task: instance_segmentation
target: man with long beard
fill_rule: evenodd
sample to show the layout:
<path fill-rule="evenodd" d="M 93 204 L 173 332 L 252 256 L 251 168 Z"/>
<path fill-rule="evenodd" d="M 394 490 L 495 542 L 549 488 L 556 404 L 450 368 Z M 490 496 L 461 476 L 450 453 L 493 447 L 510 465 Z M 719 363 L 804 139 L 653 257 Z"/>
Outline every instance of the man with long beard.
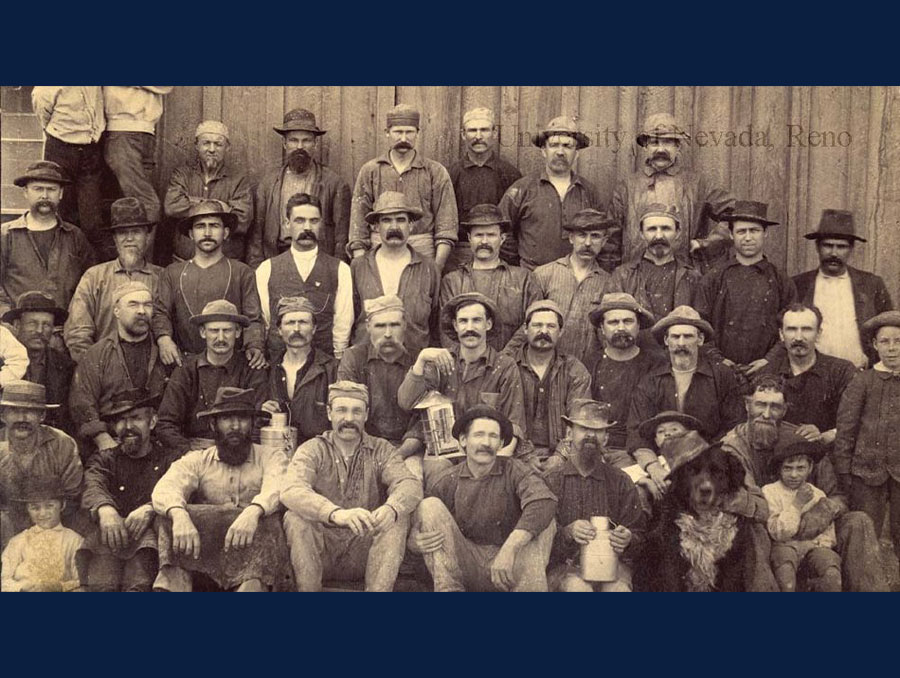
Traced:
<path fill-rule="evenodd" d="M 247 263 L 255 268 L 264 260 L 274 257 L 290 248 L 292 235 L 289 223 L 285 218 L 287 204 L 292 196 L 303 193 L 316 197 L 321 205 L 321 220 L 320 245 L 322 252 L 343 260 L 347 258 L 346 251 L 350 214 L 350 187 L 338 174 L 313 158 L 319 138 L 327 133 L 320 129 L 312 112 L 299 108 L 286 112 L 282 126 L 272 128 L 283 137 L 282 146 L 287 155 L 284 164 L 263 176 L 255 191 L 255 215 L 248 239 Z"/>
<path fill-rule="evenodd" d="M 196 415 L 206 421 L 215 437 L 215 444 L 205 449 L 191 451 L 172 464 L 153 490 L 151 497 L 153 508 L 161 517 L 159 548 L 160 570 L 153 589 L 168 591 L 192 591 L 192 573 L 203 573 L 223 589 L 241 592 L 260 592 L 272 586 L 283 590 L 290 575 L 287 569 L 287 547 L 276 511 L 279 507 L 279 490 L 287 460 L 281 449 L 254 444 L 252 438 L 254 417 L 269 415 L 256 409 L 254 390 L 222 386 L 210 408 Z"/>
<path fill-rule="evenodd" d="M 143 205 L 136 197 L 118 199 L 112 204 L 110 226 L 117 253 L 116 259 L 94 266 L 87 270 L 79 282 L 69 306 L 69 313 L 64 328 L 64 340 L 72 358 L 77 362 L 90 347 L 106 335 L 115 331 L 116 321 L 113 312 L 113 294 L 115 289 L 126 282 L 137 281 L 147 284 L 154 296 L 162 268 L 149 262 L 146 257 L 149 234 L 154 225 L 148 219 Z"/>

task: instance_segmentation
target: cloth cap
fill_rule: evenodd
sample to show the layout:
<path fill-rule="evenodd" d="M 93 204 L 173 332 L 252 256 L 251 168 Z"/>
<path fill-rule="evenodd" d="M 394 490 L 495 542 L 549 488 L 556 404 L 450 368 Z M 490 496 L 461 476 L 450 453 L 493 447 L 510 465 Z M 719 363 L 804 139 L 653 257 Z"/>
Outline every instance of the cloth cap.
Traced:
<path fill-rule="evenodd" d="M 391 109 L 387 114 L 386 119 L 386 127 L 389 129 L 394 126 L 413 126 L 419 129 L 420 123 L 420 113 L 416 108 L 408 104 L 398 104 Z"/>
<path fill-rule="evenodd" d="M 378 313 L 388 311 L 399 311 L 404 312 L 404 306 L 402 301 L 397 295 L 386 295 L 375 298 L 364 300 L 364 310 L 367 317 L 369 318 Z"/>
<path fill-rule="evenodd" d="M 651 312 L 640 305 L 629 293 L 617 293 L 604 294 L 598 307 L 590 312 L 589 317 L 592 324 L 597 327 L 601 326 L 603 322 L 603 317 L 606 312 L 612 310 L 628 310 L 634 312 L 637 316 L 640 329 L 647 329 L 656 321 Z"/>
<path fill-rule="evenodd" d="M 564 320 L 564 316 L 560 307 L 553 301 L 549 299 L 533 301 L 526 310 L 525 315 L 525 322 L 527 324 L 534 313 L 541 311 L 552 311 L 557 315 L 559 322 L 560 328 L 562 328 Z"/>
<path fill-rule="evenodd" d="M 223 321 L 228 321 L 237 323 L 245 327 L 249 326 L 250 322 L 248 317 L 239 313 L 236 305 L 225 299 L 219 299 L 208 302 L 203 308 L 201 313 L 190 318 L 191 323 L 198 326 L 208 322 Z"/>
<path fill-rule="evenodd" d="M 697 328 L 704 333 L 705 340 L 711 340 L 714 336 L 714 331 L 712 327 L 706 320 L 702 319 L 699 313 L 693 308 L 686 305 L 682 305 L 677 307 L 666 316 L 661 319 L 651 328 L 651 332 L 659 343 L 663 343 L 666 331 L 670 327 L 676 325 L 691 325 Z"/>
<path fill-rule="evenodd" d="M 677 125 L 674 116 L 668 113 L 657 113 L 649 116 L 645 119 L 642 132 L 636 138 L 637 143 L 642 147 L 646 145 L 650 138 L 664 138 L 682 140 L 688 140 L 692 137 Z"/>
<path fill-rule="evenodd" d="M 577 425 L 592 429 L 600 430 L 607 429 L 613 426 L 618 422 L 609 422 L 610 408 L 610 404 L 590 399 L 579 398 L 574 400 L 567 416 L 563 415 L 562 420 L 568 424 L 573 425 Z"/>
<path fill-rule="evenodd" d="M 317 309 L 313 305 L 306 297 L 298 296 L 293 297 L 283 297 L 278 300 L 276 307 L 276 324 L 280 324 L 281 319 L 285 314 L 295 312 L 309 312 L 315 317 L 317 313 Z"/>
<path fill-rule="evenodd" d="M 374 225 L 377 221 L 379 216 L 385 214 L 393 214 L 403 212 L 407 213 L 411 221 L 415 221 L 419 219 L 423 216 L 423 212 L 418 208 L 411 205 L 403 193 L 395 191 L 385 191 L 378 196 L 374 205 L 373 210 L 366 215 L 365 220 L 370 224 Z"/>
<path fill-rule="evenodd" d="M 145 283 L 138 281 L 130 281 L 115 288 L 113 295 L 113 301 L 115 305 L 122 298 L 127 295 L 138 292 L 145 292 L 152 296 L 152 290 Z"/>
<path fill-rule="evenodd" d="M 576 149 L 587 148 L 590 144 L 590 139 L 584 134 L 578 131 L 577 125 L 573 117 L 566 116 L 558 116 L 550 121 L 542 131 L 532 137 L 532 144 L 542 148 L 548 137 L 556 135 L 570 136 L 576 140 Z"/>
<path fill-rule="evenodd" d="M 341 380 L 333 383 L 328 387 L 328 404 L 331 405 L 336 398 L 344 397 L 355 398 L 364 401 L 368 408 L 369 402 L 369 392 L 366 385 L 347 380 Z"/>
<path fill-rule="evenodd" d="M 43 384 L 22 380 L 15 380 L 7 383 L 0 393 L 0 406 L 4 407 L 19 408 L 47 409 L 60 407 L 55 404 L 46 404 L 46 390 Z"/>
<path fill-rule="evenodd" d="M 493 111 L 491 109 L 484 107 L 477 107 L 466 112 L 463 117 L 463 127 L 465 128 L 470 121 L 477 120 L 488 120 L 493 127 L 495 119 Z"/>
<path fill-rule="evenodd" d="M 563 225 L 563 229 L 572 232 L 585 232 L 606 230 L 619 228 L 617 222 L 605 212 L 591 208 L 586 208 L 577 212 L 569 223 Z"/>
<path fill-rule="evenodd" d="M 641 225 L 646 218 L 653 216 L 667 217 L 673 219 L 678 227 L 682 223 L 676 206 L 672 206 L 659 203 L 650 203 L 643 208 L 639 215 L 638 224 Z"/>
<path fill-rule="evenodd" d="M 24 292 L 17 297 L 15 306 L 4 314 L 0 319 L 4 322 L 10 323 L 19 318 L 26 312 L 42 312 L 51 313 L 54 318 L 54 325 L 60 325 L 64 323 L 68 316 L 67 311 L 57 306 L 52 297 L 42 291 L 33 290 Z"/>
<path fill-rule="evenodd" d="M 28 166 L 24 174 L 16 178 L 13 182 L 15 186 L 24 187 L 31 181 L 45 181 L 57 183 L 61 186 L 72 183 L 61 166 L 52 161 L 42 160 Z"/>
<path fill-rule="evenodd" d="M 110 230 L 140 226 L 149 228 L 153 226 L 154 222 L 150 221 L 148 217 L 143 203 L 135 197 L 124 197 L 113 202 L 110 209 L 110 222 L 107 228 Z"/>
<path fill-rule="evenodd" d="M 845 210 L 825 209 L 822 213 L 817 231 L 808 233 L 804 237 L 811 240 L 828 239 L 828 238 L 845 239 L 851 242 L 856 241 L 867 242 L 867 240 L 855 234 L 855 229 L 853 213 Z"/>
<path fill-rule="evenodd" d="M 198 137 L 202 134 L 217 134 L 229 139 L 229 131 L 226 125 L 220 121 L 212 120 L 206 120 L 198 124 L 195 133 L 195 137 Z"/>

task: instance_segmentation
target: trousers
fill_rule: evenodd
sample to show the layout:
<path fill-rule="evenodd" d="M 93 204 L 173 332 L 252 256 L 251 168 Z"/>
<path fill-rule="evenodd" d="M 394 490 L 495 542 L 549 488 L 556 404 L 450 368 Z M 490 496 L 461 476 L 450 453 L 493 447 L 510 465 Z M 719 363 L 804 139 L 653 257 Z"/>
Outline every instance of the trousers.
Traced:
<path fill-rule="evenodd" d="M 837 552 L 829 548 L 814 546 L 810 548 L 811 542 L 799 542 L 773 543 L 771 551 L 772 568 L 781 591 L 793 591 L 796 587 L 796 574 L 801 565 L 807 570 L 807 580 L 810 591 L 837 592 L 842 590 L 841 573 L 841 559 Z"/>
<path fill-rule="evenodd" d="M 157 551 L 147 548 L 138 550 L 131 558 L 125 560 L 110 554 L 92 554 L 87 569 L 86 585 L 89 591 L 106 592 L 149 592 L 157 575 L 158 563 Z"/>
<path fill-rule="evenodd" d="M 107 164 L 115 175 L 122 193 L 126 197 L 135 197 L 143 204 L 149 221 L 155 224 L 159 222 L 161 213 L 161 203 L 153 182 L 153 173 L 156 167 L 155 154 L 155 135 L 143 132 L 105 132 L 104 157 Z M 147 248 L 147 253 L 152 253 L 156 227 L 151 230 Z"/>
<path fill-rule="evenodd" d="M 858 477 L 854 476 L 851 482 L 851 509 L 864 511 L 872 519 L 876 534 L 880 538 L 883 529 L 885 513 L 889 511 L 890 532 L 894 551 L 900 559 L 900 484 L 891 477 L 880 485 L 872 486 L 868 485 Z"/>

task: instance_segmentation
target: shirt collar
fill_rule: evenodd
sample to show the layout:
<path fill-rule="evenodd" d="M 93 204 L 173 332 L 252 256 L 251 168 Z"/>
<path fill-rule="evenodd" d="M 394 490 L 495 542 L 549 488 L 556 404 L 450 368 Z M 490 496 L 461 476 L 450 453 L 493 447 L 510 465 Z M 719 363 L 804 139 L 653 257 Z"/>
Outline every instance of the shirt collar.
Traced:
<path fill-rule="evenodd" d="M 599 463 L 595 467 L 587 476 L 583 476 L 574 464 L 570 457 L 565 462 L 562 468 L 563 475 L 574 475 L 582 478 L 587 477 L 598 479 L 602 479 L 606 476 L 605 467 L 607 466 L 606 462 L 601 459 Z M 606 454 L 606 449 L 602 451 Z"/>
<path fill-rule="evenodd" d="M 212 179 L 219 179 L 229 176 L 227 159 L 219 168 L 215 174 L 210 177 Z M 198 156 L 195 160 L 195 167 L 200 176 L 204 176 L 204 167 L 202 162 Z"/>
<path fill-rule="evenodd" d="M 297 265 L 303 264 L 315 261 L 319 251 L 318 246 L 308 251 L 299 251 L 291 245 L 290 250 L 291 254 L 294 260 Z"/>
<path fill-rule="evenodd" d="M 468 150 L 465 153 L 463 159 L 463 167 L 469 168 L 482 166 L 486 167 L 495 168 L 496 162 L 496 155 L 493 149 L 489 151 L 487 159 L 480 165 L 472 159 Z"/>
<path fill-rule="evenodd" d="M 414 157 L 408 168 L 424 168 L 424 158 L 421 152 L 417 148 Z M 390 158 L 389 151 L 375 159 L 376 163 L 391 165 L 392 168 L 394 166 Z"/>
<path fill-rule="evenodd" d="M 572 185 L 583 185 L 582 178 L 573 170 L 571 172 L 570 181 Z M 545 165 L 541 170 L 540 176 L 540 180 L 548 183 L 552 183 L 546 169 Z"/>
<path fill-rule="evenodd" d="M 33 525 L 32 528 L 33 534 L 39 534 L 47 532 L 61 532 L 66 528 L 60 523 L 52 528 L 44 528 L 37 525 Z"/>
<path fill-rule="evenodd" d="M 844 272 L 840 275 L 836 276 L 832 276 L 824 274 L 820 268 L 817 275 L 817 279 L 822 279 L 826 281 L 840 281 L 849 280 L 849 269 L 845 267 Z"/>
<path fill-rule="evenodd" d="M 896 372 L 892 371 L 883 364 L 884 363 L 880 361 L 873 366 L 873 370 L 877 373 L 880 378 L 887 379 L 893 377 L 900 377 L 900 372 Z"/>
<path fill-rule="evenodd" d="M 495 457 L 494 463 L 487 475 L 490 476 L 498 476 L 503 474 L 505 462 L 499 457 Z M 459 477 L 473 478 L 474 477 L 464 457 L 460 463 L 461 467 Z"/>
<path fill-rule="evenodd" d="M 485 352 L 472 364 L 477 364 L 483 362 L 489 365 L 496 363 L 498 353 L 492 348 L 490 344 L 487 344 Z M 455 357 L 457 364 L 464 362 L 464 360 L 461 354 L 461 348 L 459 344 L 457 344 L 451 348 L 450 351 Z"/>
<path fill-rule="evenodd" d="M 389 364 L 388 361 L 383 360 L 370 340 L 367 345 L 367 362 L 370 361 L 375 360 Z M 402 349 L 401 354 L 393 363 L 408 367 L 411 363 L 411 357 L 405 345 L 401 347 Z"/>
<path fill-rule="evenodd" d="M 228 362 L 222 365 L 214 365 L 208 360 L 207 353 L 205 349 L 197 356 L 197 365 L 198 369 L 205 366 L 217 368 L 223 368 L 228 369 L 232 367 L 238 358 L 240 351 L 236 348 Z"/>
<path fill-rule="evenodd" d="M 112 263 L 114 267 L 114 272 L 117 273 L 121 272 L 124 273 L 131 273 L 138 272 L 146 274 L 153 274 L 149 267 L 149 263 L 145 257 L 144 262 L 142 267 L 130 272 L 125 270 L 118 256 Z"/>
<path fill-rule="evenodd" d="M 673 375 L 671 361 L 667 354 L 667 359 L 659 362 L 650 374 L 659 376 L 668 374 Z M 714 376 L 711 364 L 709 362 L 704 356 L 699 356 L 695 372 L 696 373 L 701 373 L 708 376 Z"/>

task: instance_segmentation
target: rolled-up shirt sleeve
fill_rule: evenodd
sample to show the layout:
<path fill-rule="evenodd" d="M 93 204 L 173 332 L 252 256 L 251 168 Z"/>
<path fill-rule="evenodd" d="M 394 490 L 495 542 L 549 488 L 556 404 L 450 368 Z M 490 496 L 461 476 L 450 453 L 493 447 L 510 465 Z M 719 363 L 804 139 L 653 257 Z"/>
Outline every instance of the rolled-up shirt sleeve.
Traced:
<path fill-rule="evenodd" d="M 544 481 L 532 470 L 517 460 L 513 460 L 513 477 L 522 512 L 515 528 L 527 531 L 535 537 L 547 528 L 555 516 L 557 508 L 557 499 Z"/>
<path fill-rule="evenodd" d="M 280 496 L 281 503 L 304 519 L 327 523 L 330 514 L 341 507 L 313 489 L 319 468 L 323 461 L 323 456 L 328 453 L 324 448 L 323 444 L 314 439 L 300 445 L 287 467 Z"/>
<path fill-rule="evenodd" d="M 155 486 L 151 496 L 151 502 L 155 511 L 159 514 L 164 516 L 173 508 L 186 508 L 188 499 L 199 487 L 203 450 L 196 450 L 188 453 L 173 463 Z"/>
<path fill-rule="evenodd" d="M 458 241 L 458 211 L 454 189 L 448 172 L 443 166 L 439 166 L 432 172 L 432 196 L 434 216 L 434 240 L 436 245 L 442 242 L 452 246 Z"/>
<path fill-rule="evenodd" d="M 270 515 L 276 511 L 280 504 L 280 493 L 287 463 L 287 458 L 283 451 L 259 446 L 254 448 L 259 452 L 262 469 L 262 481 L 259 493 L 251 500 L 250 504 L 256 504 L 263 508 L 266 515 Z"/>
<path fill-rule="evenodd" d="M 334 316 L 332 333 L 334 353 L 337 358 L 341 357 L 344 351 L 350 345 L 350 337 L 355 318 L 353 300 L 353 287 L 350 266 L 340 261 L 338 269 L 338 285 L 334 305 Z"/>
<path fill-rule="evenodd" d="M 380 473 L 381 482 L 387 488 L 388 496 L 385 503 L 396 511 L 398 517 L 412 512 L 417 506 L 423 497 L 423 491 L 422 482 L 411 473 L 393 446 L 384 441 L 379 451 Z"/>

